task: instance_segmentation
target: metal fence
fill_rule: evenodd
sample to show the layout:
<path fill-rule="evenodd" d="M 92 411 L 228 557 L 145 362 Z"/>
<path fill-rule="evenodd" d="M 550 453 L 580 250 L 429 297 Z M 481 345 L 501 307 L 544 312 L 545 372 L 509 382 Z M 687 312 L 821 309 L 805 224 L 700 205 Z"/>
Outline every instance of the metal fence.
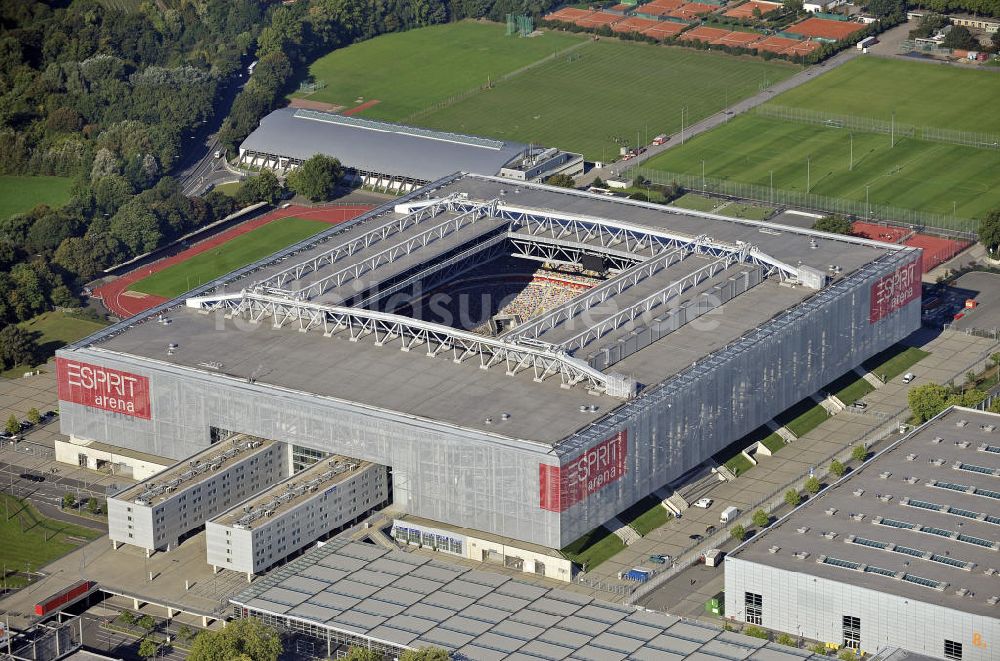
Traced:
<path fill-rule="evenodd" d="M 900 208 L 869 201 L 831 197 L 712 177 L 649 169 L 636 166 L 622 175 L 629 180 L 639 176 L 653 183 L 664 185 L 677 184 L 688 190 L 724 196 L 757 202 L 777 207 L 791 207 L 860 218 L 870 221 L 905 227 L 919 231 L 930 230 L 941 235 L 973 241 L 977 240 L 978 220 L 916 210 Z"/>
<path fill-rule="evenodd" d="M 1000 134 L 965 131 L 933 127 L 920 127 L 894 121 L 861 116 L 836 114 L 813 110 L 769 104 L 765 104 L 755 108 L 752 112 L 761 117 L 867 133 L 875 133 L 957 145 L 983 149 L 1000 149 Z"/>

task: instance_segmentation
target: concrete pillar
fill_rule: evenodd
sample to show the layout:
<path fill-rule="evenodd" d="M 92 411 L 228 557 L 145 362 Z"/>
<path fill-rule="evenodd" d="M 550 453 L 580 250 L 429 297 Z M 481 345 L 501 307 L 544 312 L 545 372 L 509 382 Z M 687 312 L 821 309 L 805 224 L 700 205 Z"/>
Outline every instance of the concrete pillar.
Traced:
<path fill-rule="evenodd" d="M 213 574 L 217 574 L 220 570 L 218 566 L 214 565 L 212 566 L 213 572 Z"/>
<path fill-rule="evenodd" d="M 118 547 L 118 542 L 114 540 L 111 540 L 112 546 L 114 551 L 115 550 L 116 551 Z"/>
<path fill-rule="evenodd" d="M 210 619 L 208 616 L 201 616 L 202 627 L 204 628 L 208 628 Z"/>
<path fill-rule="evenodd" d="M 151 557 L 151 549 L 146 548 L 145 551 L 146 557 L 147 559 Z"/>
<path fill-rule="evenodd" d="M 137 598 L 133 598 L 133 608 L 134 610 L 138 610 L 140 609 L 142 604 L 141 603 Z"/>
<path fill-rule="evenodd" d="M 168 619 L 172 619 L 174 617 L 175 613 L 174 609 L 171 607 L 167 606 L 166 608 L 167 614 Z"/>
<path fill-rule="evenodd" d="M 252 582 L 253 574 L 252 572 L 247 572 L 247 579 L 248 583 L 251 583 Z"/>

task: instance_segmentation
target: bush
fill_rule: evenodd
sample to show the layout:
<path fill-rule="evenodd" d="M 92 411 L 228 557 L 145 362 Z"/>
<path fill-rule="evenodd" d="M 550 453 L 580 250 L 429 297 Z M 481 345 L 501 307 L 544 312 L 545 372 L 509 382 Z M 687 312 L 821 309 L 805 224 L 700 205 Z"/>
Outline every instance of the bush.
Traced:
<path fill-rule="evenodd" d="M 743 631 L 744 634 L 753 637 L 766 640 L 770 639 L 769 633 L 764 629 L 757 626 L 751 625 L 746 627 Z"/>
<path fill-rule="evenodd" d="M 41 417 L 40 413 L 37 408 L 31 408 L 27 413 L 28 420 L 34 424 L 39 424 L 41 421 Z"/>
<path fill-rule="evenodd" d="M 754 512 L 752 520 L 755 526 L 759 528 L 764 528 L 770 523 L 770 517 L 763 509 L 759 509 Z"/>
<path fill-rule="evenodd" d="M 867 448 L 863 445 L 857 445 L 852 448 L 851 455 L 852 460 L 862 462 L 866 459 L 867 455 Z"/>
<path fill-rule="evenodd" d="M 62 503 L 63 508 L 72 508 L 76 502 L 76 497 L 72 494 L 68 493 L 63 496 Z"/>
<path fill-rule="evenodd" d="M 777 637 L 776 642 L 779 644 L 792 647 L 797 647 L 797 641 L 787 634 L 783 633 Z"/>
<path fill-rule="evenodd" d="M 797 490 L 793 489 L 789 489 L 785 494 L 784 499 L 786 504 L 787 504 L 791 507 L 797 507 L 801 502 L 801 497 Z"/>
<path fill-rule="evenodd" d="M 838 657 L 841 661 L 854 661 L 859 658 L 856 652 L 852 649 L 848 648 L 844 648 L 839 652 Z"/>
<path fill-rule="evenodd" d="M 743 526 L 738 524 L 731 529 L 730 534 L 733 539 L 739 542 L 741 542 L 745 539 L 747 534 L 746 530 Z"/>
<path fill-rule="evenodd" d="M 835 460 L 830 463 L 829 472 L 833 475 L 838 478 L 842 477 L 846 471 L 845 466 L 839 461 Z"/>
<path fill-rule="evenodd" d="M 825 655 L 827 651 L 826 647 L 821 643 L 816 643 L 809 648 L 812 653 Z"/>
<path fill-rule="evenodd" d="M 804 486 L 807 492 L 814 495 L 820 491 L 821 485 L 820 481 L 815 477 L 809 477 L 806 481 Z"/>
<path fill-rule="evenodd" d="M 99 503 L 97 499 L 92 497 L 87 500 L 87 508 L 90 513 L 96 515 L 100 513 L 101 509 Z"/>

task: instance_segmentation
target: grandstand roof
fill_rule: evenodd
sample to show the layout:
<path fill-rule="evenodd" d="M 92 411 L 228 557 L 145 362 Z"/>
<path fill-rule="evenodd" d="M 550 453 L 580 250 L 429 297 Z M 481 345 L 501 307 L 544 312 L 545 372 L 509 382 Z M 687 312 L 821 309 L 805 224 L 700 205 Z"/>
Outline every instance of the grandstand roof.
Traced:
<path fill-rule="evenodd" d="M 604 369 L 586 365 L 596 352 L 627 337 L 628 325 L 613 323 L 612 310 L 624 310 L 701 272 L 678 290 L 668 305 L 701 300 L 702 293 L 730 282 L 735 273 L 768 267 L 771 262 L 729 261 L 727 257 L 753 243 L 758 258 L 826 272 L 830 264 L 841 267 L 835 278 L 843 277 L 876 259 L 908 248 L 683 210 L 658 205 L 488 177 L 455 175 L 345 224 L 337 226 L 233 274 L 222 283 L 194 291 L 188 305 L 204 300 L 240 305 L 272 300 L 276 290 L 302 308 L 357 310 L 358 298 L 402 277 L 421 277 L 428 270 L 489 242 L 506 241 L 505 250 L 523 238 L 599 251 L 599 234 L 549 236 L 542 227 L 510 220 L 512 214 L 524 213 L 549 218 L 560 216 L 609 231 L 676 237 L 686 248 L 661 251 L 653 258 L 636 257 L 630 250 L 650 249 L 651 242 L 615 241 L 608 253 L 630 255 L 642 266 L 662 258 L 663 265 L 614 294 L 614 305 L 587 309 L 588 325 L 569 320 L 552 323 L 528 341 L 506 335 L 499 346 L 560 345 L 582 332 L 606 323 L 608 329 L 568 352 L 565 362 L 609 379 L 615 373 L 628 375 L 647 387 L 662 382 L 816 293 L 807 286 L 784 286 L 775 275 L 723 303 L 710 331 L 697 324 L 686 324 Z M 562 388 L 559 375 L 536 382 L 529 369 L 509 377 L 502 363 L 495 369 L 480 369 L 480 359 L 451 360 L 456 339 L 441 354 L 429 359 L 430 341 L 400 352 L 400 336 L 390 334 L 386 341 L 369 334 L 346 342 L 347 331 L 324 326 L 298 333 L 301 319 L 277 329 L 271 323 L 251 324 L 186 307 L 182 298 L 110 328 L 74 348 L 98 345 L 99 349 L 196 370 L 245 382 L 253 374 L 258 387 L 270 384 L 505 437 L 554 445 L 622 403 L 613 393 L 589 394 L 584 386 Z M 694 246 L 717 246 L 723 253 L 689 251 Z M 149 323 L 162 310 L 171 324 Z M 423 220 L 413 221 L 413 207 L 420 206 Z M 582 404 L 596 404 L 597 411 L 581 411 Z M 368 241 L 372 233 L 386 233 L 380 240 Z M 169 354 L 164 350 L 170 342 L 179 346 Z M 349 245 L 335 261 L 328 257 Z M 566 304 L 579 305 L 579 295 Z"/>
<path fill-rule="evenodd" d="M 997 605 L 988 600 L 1000 598 L 1000 579 L 997 552 L 1000 548 L 1000 517 L 996 516 L 1000 490 L 1000 415 L 954 407 L 886 449 L 860 468 L 809 501 L 732 553 L 731 557 L 996 618 Z"/>
<path fill-rule="evenodd" d="M 240 149 L 303 160 L 320 153 L 336 157 L 347 167 L 365 171 L 410 178 L 423 181 L 433 181 L 456 171 L 493 175 L 528 149 L 528 145 L 421 129 L 305 109 L 283 108 L 273 112 L 261 120 L 260 126 L 242 142 Z"/>

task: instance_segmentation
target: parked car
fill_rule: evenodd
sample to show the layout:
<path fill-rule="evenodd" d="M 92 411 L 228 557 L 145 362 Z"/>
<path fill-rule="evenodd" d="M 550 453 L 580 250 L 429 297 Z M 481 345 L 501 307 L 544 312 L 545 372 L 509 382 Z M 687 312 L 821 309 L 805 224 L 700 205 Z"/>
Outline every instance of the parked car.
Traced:
<path fill-rule="evenodd" d="M 663 555 L 649 555 L 649 561 L 655 564 L 666 564 L 667 560 Z"/>
<path fill-rule="evenodd" d="M 43 476 L 38 474 L 28 473 L 23 473 L 19 475 L 23 479 L 34 482 L 43 482 L 46 478 Z"/>
<path fill-rule="evenodd" d="M 904 375 L 902 380 L 904 384 L 908 384 L 914 380 L 915 376 L 912 372 L 908 372 Z"/>
<path fill-rule="evenodd" d="M 702 498 L 695 502 L 693 506 L 703 509 L 708 509 L 714 502 L 712 498 Z"/>

